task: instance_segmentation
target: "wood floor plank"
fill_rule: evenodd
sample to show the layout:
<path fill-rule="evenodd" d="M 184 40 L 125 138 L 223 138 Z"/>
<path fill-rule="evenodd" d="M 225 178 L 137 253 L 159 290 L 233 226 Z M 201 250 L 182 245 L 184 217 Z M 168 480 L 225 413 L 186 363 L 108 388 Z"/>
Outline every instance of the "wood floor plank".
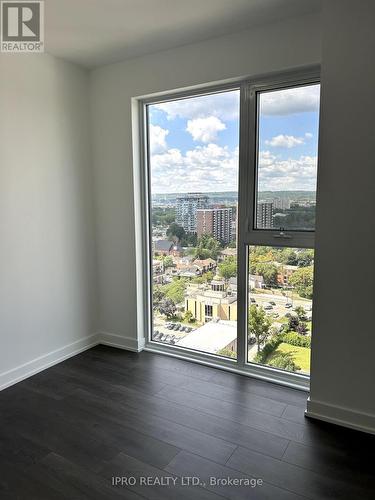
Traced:
<path fill-rule="evenodd" d="M 82 467 L 80 467 L 61 456 L 54 453 L 50 453 L 38 464 L 28 471 L 28 475 L 36 479 L 53 490 L 54 494 L 61 495 L 66 499 L 93 500 L 113 500 L 118 499 L 141 500 L 141 497 L 127 488 L 125 488 L 121 491 L 113 487 L 109 481 L 97 474 L 93 474 Z M 50 500 L 54 499 L 54 496 L 50 496 Z"/>
<path fill-rule="evenodd" d="M 128 488 L 136 493 L 141 495 L 150 500 L 174 500 L 178 499 L 185 500 L 220 500 L 222 498 L 204 488 L 195 486 L 185 486 L 182 484 L 178 474 L 174 474 L 168 473 L 164 470 L 155 468 L 122 453 L 108 463 L 104 465 L 101 474 L 109 480 L 114 476 L 130 476 L 136 478 L 136 483 Z M 140 484 L 141 478 L 146 476 L 152 479 L 157 478 L 163 478 L 166 482 L 168 477 L 176 478 L 176 486 L 150 485 L 144 485 Z"/>
<path fill-rule="evenodd" d="M 208 382 L 189 380 L 189 381 L 178 386 L 182 388 L 182 389 L 191 391 L 191 392 L 204 395 L 234 404 L 240 405 L 276 416 L 281 416 L 286 408 L 287 404 L 273 400 L 269 398 L 244 391 L 233 389 L 231 389 Z"/>
<path fill-rule="evenodd" d="M 78 390 L 74 395 L 67 398 L 68 402 L 91 408 L 93 412 L 97 412 L 118 423 L 125 423 L 126 427 L 135 430 L 176 447 L 190 451 L 223 464 L 235 449 L 236 445 L 218 438 L 173 422 L 164 419 L 107 399 L 100 398 L 85 391 Z"/>
<path fill-rule="evenodd" d="M 107 393 L 109 398 L 145 412 L 153 414 L 159 417 L 206 433 L 237 445 L 241 445 L 247 447 L 256 451 L 260 451 L 276 458 L 281 458 L 286 448 L 289 441 L 276 435 L 236 423 L 234 426 L 232 422 L 215 415 L 207 415 L 207 414 L 180 404 L 171 402 L 157 396 L 151 396 L 142 394 L 129 388 L 121 387 L 113 387 L 113 389 Z"/>
<path fill-rule="evenodd" d="M 253 488 L 247 484 L 229 485 L 220 485 L 212 484 L 212 478 L 238 480 L 246 480 L 262 479 L 262 475 L 255 476 L 241 473 L 226 466 L 220 465 L 186 452 L 182 450 L 164 469 L 171 473 L 184 476 L 198 476 L 205 485 L 205 487 L 214 493 L 225 496 L 227 498 L 235 500 L 247 500 L 253 498 L 257 500 L 302 500 L 303 496 L 298 495 L 267 483 L 263 480 L 263 484 Z"/>
<path fill-rule="evenodd" d="M 246 376 L 228 372 L 221 370 L 216 370 L 215 374 L 211 377 L 210 382 L 223 386 L 229 389 L 233 389 L 240 391 L 248 392 L 262 396 L 266 396 L 276 401 L 301 407 L 304 409 L 306 408 L 306 401 L 309 393 L 302 391 L 283 387 L 279 385 L 254 378 Z"/>
<path fill-rule="evenodd" d="M 359 485 L 363 485 L 369 489 L 374 488 L 374 474 L 373 465 L 375 462 L 375 451 L 373 447 L 369 446 L 358 451 L 339 450 L 331 447 L 317 446 L 307 446 L 294 442 L 290 442 L 281 460 L 289 463 L 329 477 L 339 479 L 345 482 L 349 481 L 354 482 Z"/>
<path fill-rule="evenodd" d="M 170 387 L 166 386 L 156 394 L 170 401 L 176 402 L 199 410 L 210 415 L 218 415 L 235 423 L 240 423 L 265 432 L 269 432 L 285 439 L 291 439 L 299 441 L 303 440 L 304 432 L 303 426 L 294 423 L 271 415 L 238 405 L 234 405 L 228 402 L 186 391 L 180 388 Z"/>
<path fill-rule="evenodd" d="M 188 499 L 208 500 L 253 498 L 257 500 L 346 499 L 371 499 L 375 490 L 375 478 L 372 470 L 375 457 L 375 437 L 304 417 L 306 393 L 174 358 L 148 352 L 134 353 L 103 346 L 95 347 L 5 390 L 0 393 L 0 498 L 6 500 L 114 499 L 118 498 L 163 500 Z M 181 475 L 232 477 L 261 477 L 265 482 L 261 489 L 253 490 L 229 486 L 213 489 L 177 486 L 172 488 L 154 487 L 114 488 L 109 481 L 112 475 L 171 475 L 181 481 Z"/>
<path fill-rule="evenodd" d="M 245 473 L 262 477 L 268 482 L 274 485 L 294 492 L 297 494 L 304 495 L 311 499 L 330 499 L 351 500 L 355 498 L 368 499 L 373 498 L 373 492 L 369 490 L 351 482 L 346 482 L 331 478 L 273 458 L 239 447 L 233 454 L 228 461 L 227 465 L 232 468 Z"/>

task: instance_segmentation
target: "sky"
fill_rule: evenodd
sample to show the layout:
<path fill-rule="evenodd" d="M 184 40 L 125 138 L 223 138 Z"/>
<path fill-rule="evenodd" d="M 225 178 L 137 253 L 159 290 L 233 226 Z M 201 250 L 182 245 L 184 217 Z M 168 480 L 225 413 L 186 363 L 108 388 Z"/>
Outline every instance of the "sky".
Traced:
<path fill-rule="evenodd" d="M 151 165 L 151 190 L 153 194 L 193 192 L 209 192 L 238 191 L 239 116 L 239 90 L 233 90 L 215 94 L 154 104 L 149 106 L 149 130 Z M 259 97 L 259 141 L 258 186 L 260 191 L 316 190 L 316 184 L 318 124 L 319 114 L 319 85 L 309 85 L 287 89 L 261 93 Z"/>

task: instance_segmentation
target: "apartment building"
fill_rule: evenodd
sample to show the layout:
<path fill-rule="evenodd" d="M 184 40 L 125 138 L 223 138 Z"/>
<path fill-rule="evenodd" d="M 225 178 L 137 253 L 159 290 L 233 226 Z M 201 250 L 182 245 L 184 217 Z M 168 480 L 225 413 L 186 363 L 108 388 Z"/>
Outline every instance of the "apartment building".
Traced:
<path fill-rule="evenodd" d="M 268 229 L 273 227 L 273 202 L 259 202 L 257 205 L 257 229 Z"/>
<path fill-rule="evenodd" d="M 234 209 L 231 207 L 227 208 L 219 208 L 197 209 L 197 232 L 198 238 L 204 234 L 211 234 L 216 239 L 226 244 L 231 242 L 233 238 Z"/>
<path fill-rule="evenodd" d="M 185 195 L 178 196 L 176 202 L 176 223 L 182 226 L 187 233 L 197 233 L 197 210 L 208 207 L 208 201 L 209 197 L 201 193 L 189 193 Z"/>

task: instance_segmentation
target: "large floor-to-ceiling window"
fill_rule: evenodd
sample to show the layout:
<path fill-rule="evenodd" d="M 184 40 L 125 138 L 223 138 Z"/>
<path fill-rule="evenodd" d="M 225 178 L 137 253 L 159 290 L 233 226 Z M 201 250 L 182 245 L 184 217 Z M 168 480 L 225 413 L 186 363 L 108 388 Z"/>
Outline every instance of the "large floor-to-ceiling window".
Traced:
<path fill-rule="evenodd" d="M 148 191 L 149 247 L 150 343 L 166 348 L 203 353 L 245 368 L 266 366 L 276 372 L 292 372 L 305 376 L 309 375 L 311 339 L 313 332 L 312 310 L 319 106 L 319 84 L 316 74 L 302 74 L 257 82 L 246 82 L 196 94 L 191 93 L 143 102 L 147 155 L 147 174 L 144 188 Z"/>

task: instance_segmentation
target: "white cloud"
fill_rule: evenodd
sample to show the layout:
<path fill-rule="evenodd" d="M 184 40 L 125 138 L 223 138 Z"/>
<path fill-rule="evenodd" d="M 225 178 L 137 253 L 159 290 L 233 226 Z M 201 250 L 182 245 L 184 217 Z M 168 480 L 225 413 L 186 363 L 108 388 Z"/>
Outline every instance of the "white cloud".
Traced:
<path fill-rule="evenodd" d="M 215 116 L 222 120 L 231 120 L 238 119 L 239 115 L 239 91 L 229 91 L 226 92 L 197 97 L 175 100 L 152 105 L 155 108 L 166 112 L 168 120 L 172 120 L 177 117 L 181 118 L 190 119 L 204 118 L 208 116 Z"/>
<path fill-rule="evenodd" d="M 281 134 L 282 135 L 275 136 L 270 140 L 266 140 L 265 143 L 268 146 L 274 147 L 287 148 L 289 149 L 299 145 L 304 144 L 304 139 L 300 137 L 297 137 L 289 135 L 285 135 Z"/>
<path fill-rule="evenodd" d="M 259 173 L 258 177 L 259 183 L 259 188 L 261 191 L 274 190 L 316 190 L 317 161 L 317 157 L 305 156 L 301 156 L 297 159 L 293 158 L 282 160 L 268 151 L 261 151 L 259 158 Z"/>
<path fill-rule="evenodd" d="M 153 193 L 166 193 L 194 191 L 225 191 L 238 189 L 238 148 L 231 150 L 227 147 L 222 147 L 211 143 L 204 146 L 200 146 L 188 151 L 183 155 L 179 149 L 171 149 L 161 154 L 153 155 L 151 159 L 151 181 Z"/>
<path fill-rule="evenodd" d="M 313 134 L 308 132 L 306 134 L 305 132 L 305 136 L 308 140 L 309 139 L 313 138 Z"/>
<path fill-rule="evenodd" d="M 210 116 L 206 118 L 199 118 L 192 120 L 188 120 L 186 129 L 192 136 L 195 141 L 201 141 L 205 143 L 208 143 L 216 140 L 218 132 L 226 129 L 226 125 L 218 118 L 214 116 Z"/>
<path fill-rule="evenodd" d="M 151 154 L 159 153 L 165 151 L 167 148 L 166 138 L 170 131 L 159 126 L 150 124 L 149 130 L 150 144 L 150 148 Z"/>
<path fill-rule="evenodd" d="M 295 87 L 290 89 L 286 89 L 275 91 L 265 92 L 261 94 L 260 103 L 260 112 L 264 115 L 286 115 L 312 111 L 319 112 L 320 85 L 308 85 L 310 86 Z"/>

